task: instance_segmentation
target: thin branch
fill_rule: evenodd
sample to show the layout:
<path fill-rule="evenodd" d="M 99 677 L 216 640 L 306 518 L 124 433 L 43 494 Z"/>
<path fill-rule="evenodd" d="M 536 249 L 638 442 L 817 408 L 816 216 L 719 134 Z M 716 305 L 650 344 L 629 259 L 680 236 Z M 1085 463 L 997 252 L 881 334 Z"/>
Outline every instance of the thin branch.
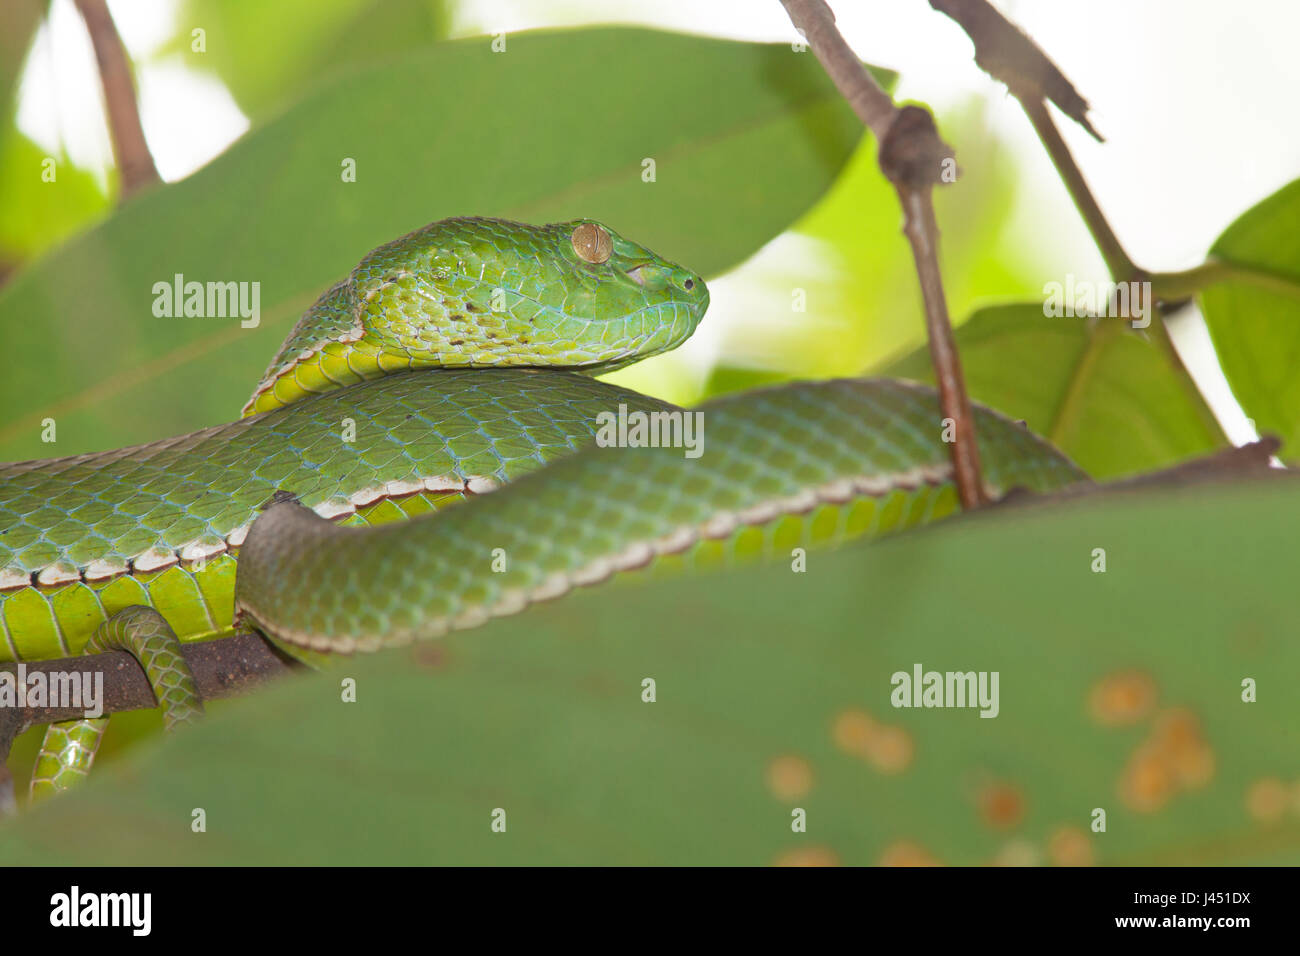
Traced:
<path fill-rule="evenodd" d="M 26 715 L 13 708 L 0 708 L 0 768 L 6 762 L 14 739 L 28 726 Z"/>
<path fill-rule="evenodd" d="M 1145 278 L 1123 248 L 1097 203 L 1046 107 L 1049 99 L 1100 141 L 1100 137 L 1087 119 L 1088 103 L 1033 40 L 984 0 L 930 0 L 930 6 L 954 19 L 975 43 L 975 62 L 995 79 L 1003 82 L 1022 105 L 1064 182 L 1105 260 L 1114 282 Z"/>
<path fill-rule="evenodd" d="M 1300 481 L 1300 475 L 1293 470 L 1274 468 L 1270 460 L 1281 447 L 1281 441 L 1275 436 L 1268 435 L 1257 441 L 1240 446 L 1230 447 L 1159 470 L 1104 483 L 1081 481 L 1048 494 L 1038 494 L 1022 488 L 1016 488 L 995 502 L 995 506 L 1009 505 L 1056 506 L 1079 498 L 1156 489 L 1164 490 L 1209 484 L 1244 480 L 1293 482 Z"/>
<path fill-rule="evenodd" d="M 958 22 L 976 44 L 975 61 L 996 79 L 1003 81 L 1021 104 L 1058 171 L 1106 263 L 1113 282 L 1151 281 L 1149 274 L 1132 260 L 1115 234 L 1060 133 L 1045 102 L 1049 99 L 1101 141 L 1086 118 L 1088 103 L 1026 34 L 1005 18 L 985 0 L 930 0 L 931 6 Z M 1162 309 L 1152 306 L 1150 334 L 1161 344 L 1175 373 L 1204 424 L 1216 435 L 1226 440 L 1221 428 L 1174 346 L 1167 330 Z M 1152 281 L 1152 291 L 1159 300 L 1167 301 L 1174 282 L 1164 275 L 1160 291 Z"/>
<path fill-rule="evenodd" d="M 1184 362 L 1174 343 L 1168 327 L 1165 308 L 1157 302 L 1151 304 L 1151 320 L 1148 332 L 1157 341 L 1164 351 L 1181 389 L 1187 396 L 1194 411 L 1208 433 L 1221 443 L 1230 444 L 1222 425 L 1204 398 L 1199 387 Z"/>
<path fill-rule="evenodd" d="M 1230 282 L 1240 282 L 1286 297 L 1300 299 L 1300 278 L 1273 272 L 1253 266 L 1215 259 L 1211 259 L 1188 270 L 1163 273 L 1154 273 L 1149 276 L 1153 295 L 1158 301 L 1175 302 L 1187 298 L 1214 285 Z"/>
<path fill-rule="evenodd" d="M 897 113 L 897 109 L 888 93 L 881 88 L 852 51 L 835 25 L 834 14 L 823 0 L 781 0 L 794 26 L 802 34 L 832 80 L 858 116 L 880 142 L 884 139 Z"/>
<path fill-rule="evenodd" d="M 932 363 L 935 368 L 941 408 L 945 418 L 953 419 L 955 436 L 951 449 L 955 480 L 963 507 L 969 509 L 987 503 L 987 497 L 981 478 L 978 444 L 974 441 L 974 419 L 948 315 L 946 300 L 933 243 L 939 235 L 930 188 L 899 187 L 905 214 L 904 231 L 911 244 L 925 304 L 927 336 Z M 963 434 L 972 440 L 962 442 Z"/>
<path fill-rule="evenodd" d="M 238 695 L 289 672 L 289 667 L 258 635 L 242 634 L 233 637 L 183 645 L 182 652 L 194 676 L 198 695 L 204 700 Z M 104 715 L 126 710 L 155 708 L 157 702 L 143 670 L 135 658 L 125 650 L 53 660 L 0 664 L 0 670 L 25 676 L 30 687 L 33 674 L 44 674 L 47 682 L 71 673 L 80 674 L 83 682 L 97 674 L 103 674 L 104 698 L 102 702 Z M 66 707 L 23 707 L 19 708 L 0 708 L 0 748 L 5 744 L 4 737 L 31 726 L 83 717 L 85 709 Z"/>
<path fill-rule="evenodd" d="M 108 123 L 121 180 L 121 200 L 125 200 L 143 188 L 161 182 L 145 139 L 138 111 L 132 74 L 126 52 L 104 0 L 75 0 L 89 33 L 95 53 L 106 103 Z"/>
<path fill-rule="evenodd" d="M 1099 142 L 1105 141 L 1088 120 L 1089 104 L 1033 40 L 985 0 L 930 0 L 931 7 L 958 22 L 975 43 L 975 62 L 994 78 L 1004 83 L 1018 99 L 1049 99 L 1068 116 L 1083 127 Z"/>
<path fill-rule="evenodd" d="M 927 335 L 938 382 L 941 416 L 952 421 L 954 438 L 950 451 L 959 498 L 965 509 L 977 508 L 987 501 L 980 470 L 975 424 L 953 336 L 938 260 L 939 233 L 932 205 L 932 188 L 939 183 L 944 165 L 952 163 L 952 150 L 940 139 L 929 111 L 913 105 L 900 110 L 870 75 L 839 32 L 832 12 L 823 0 L 781 0 L 794 26 L 800 31 L 838 89 L 880 143 L 879 164 L 897 191 L 904 214 L 904 232 L 910 241 L 925 307 Z"/>
<path fill-rule="evenodd" d="M 1019 100 L 1058 171 L 1097 245 L 1115 282 L 1124 282 L 1142 278 L 1142 272 L 1132 261 L 1114 233 L 1055 124 L 1044 102 L 1038 98 L 1026 96 Z"/>

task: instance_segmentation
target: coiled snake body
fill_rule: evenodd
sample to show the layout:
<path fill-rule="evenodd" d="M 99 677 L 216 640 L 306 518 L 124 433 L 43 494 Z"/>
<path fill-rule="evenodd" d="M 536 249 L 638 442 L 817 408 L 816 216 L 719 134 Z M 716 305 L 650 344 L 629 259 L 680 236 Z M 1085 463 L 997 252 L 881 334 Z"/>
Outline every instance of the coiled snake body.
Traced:
<path fill-rule="evenodd" d="M 681 409 L 588 377 L 673 348 L 694 332 L 709 303 L 703 279 L 590 220 L 535 226 L 490 219 L 450 219 L 433 224 L 370 252 L 347 279 L 327 291 L 294 328 L 238 421 L 147 445 L 75 457 L 0 465 L 0 659 L 33 660 L 126 646 L 140 658 L 171 723 L 187 720 L 200 709 L 176 641 L 222 636 L 237 626 L 255 629 L 307 661 L 435 637 L 646 565 L 723 563 L 874 536 L 936 519 L 957 507 L 937 400 L 927 386 L 876 379 L 797 384 L 717 399 L 701 407 L 702 443 L 696 456 L 679 447 L 605 447 L 599 429 L 618 415 L 668 423 Z M 986 482 L 994 494 L 1016 486 L 1044 492 L 1083 478 L 1077 467 L 1022 426 L 980 407 L 977 422 Z M 51 725 L 32 781 L 35 795 L 64 788 L 90 768 L 103 720 Z"/>

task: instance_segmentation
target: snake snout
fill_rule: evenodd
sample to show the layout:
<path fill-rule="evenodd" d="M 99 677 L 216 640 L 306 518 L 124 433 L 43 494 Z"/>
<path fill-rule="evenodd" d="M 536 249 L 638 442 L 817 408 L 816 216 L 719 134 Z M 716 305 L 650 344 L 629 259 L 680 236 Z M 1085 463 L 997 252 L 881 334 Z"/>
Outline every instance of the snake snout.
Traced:
<path fill-rule="evenodd" d="M 680 267 L 650 262 L 641 262 L 624 270 L 626 277 L 643 288 L 670 291 L 675 290 L 687 293 L 690 299 L 707 299 L 707 289 L 701 277 Z"/>

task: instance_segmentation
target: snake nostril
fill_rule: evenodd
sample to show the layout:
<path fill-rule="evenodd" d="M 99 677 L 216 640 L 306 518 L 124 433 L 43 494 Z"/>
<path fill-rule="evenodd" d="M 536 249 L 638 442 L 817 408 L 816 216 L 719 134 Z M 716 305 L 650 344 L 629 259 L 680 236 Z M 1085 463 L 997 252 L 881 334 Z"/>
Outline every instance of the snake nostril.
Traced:
<path fill-rule="evenodd" d="M 690 291 L 693 289 L 695 284 L 693 279 L 687 278 L 684 283 L 684 288 L 686 291 Z"/>

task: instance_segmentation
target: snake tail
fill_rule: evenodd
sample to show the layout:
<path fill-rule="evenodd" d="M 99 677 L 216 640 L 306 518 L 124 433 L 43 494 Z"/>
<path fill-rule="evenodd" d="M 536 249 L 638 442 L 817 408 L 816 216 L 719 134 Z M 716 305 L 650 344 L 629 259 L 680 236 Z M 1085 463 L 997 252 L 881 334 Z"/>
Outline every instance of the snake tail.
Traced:
<path fill-rule="evenodd" d="M 193 677 L 181 651 L 181 645 L 170 625 L 156 610 L 141 605 L 124 608 L 98 627 L 85 649 L 86 655 L 124 649 L 132 654 L 142 666 L 163 712 L 164 724 L 168 730 L 197 719 L 203 710 Z M 89 774 L 108 722 L 107 716 L 59 722 L 48 725 L 30 782 L 30 797 L 35 801 L 69 788 Z"/>

